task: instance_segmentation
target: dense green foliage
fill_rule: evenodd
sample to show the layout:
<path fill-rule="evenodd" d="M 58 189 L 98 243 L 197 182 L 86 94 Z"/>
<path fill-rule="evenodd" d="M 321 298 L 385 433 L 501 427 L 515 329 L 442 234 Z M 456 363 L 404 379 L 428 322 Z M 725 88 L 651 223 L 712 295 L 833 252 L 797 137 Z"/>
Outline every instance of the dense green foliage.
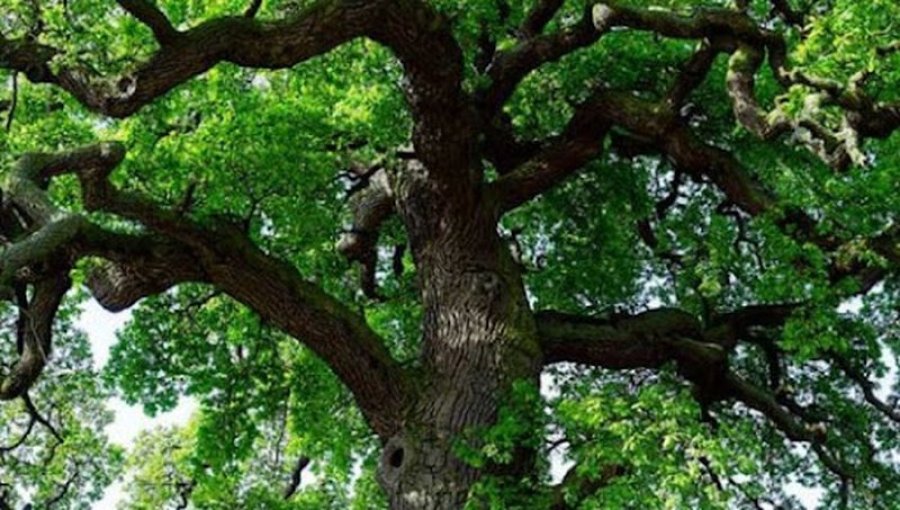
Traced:
<path fill-rule="evenodd" d="M 665 304 L 701 315 L 754 303 L 802 303 L 776 339 L 783 355 L 781 387 L 828 429 L 828 448 L 858 475 L 846 504 L 851 508 L 890 508 L 900 497 L 900 426 L 864 400 L 859 382 L 824 360 L 842 356 L 885 385 L 876 393 L 898 414 L 896 366 L 900 357 L 900 283 L 895 269 L 866 243 L 900 221 L 900 135 L 865 142 L 851 167 L 837 173 L 807 148 L 801 132 L 764 142 L 736 123 L 725 87 L 728 56 L 720 54 L 685 108 L 692 129 L 709 144 L 731 151 L 780 200 L 777 209 L 754 217 L 741 213 L 708 183 L 684 182 L 674 206 L 657 216 L 657 205 L 672 189 L 673 164 L 655 154 L 627 158 L 612 149 L 551 191 L 504 217 L 502 230 L 520 256 L 533 308 L 599 315 L 638 312 Z M 0 405 L 0 495 L 9 487 L 11 505 L 31 500 L 40 509 L 63 490 L 53 508 L 87 508 L 116 476 L 124 476 L 128 509 L 175 508 L 189 500 L 194 508 L 369 509 L 387 504 L 374 476 L 380 448 L 348 392 L 325 363 L 297 342 L 214 288 L 192 283 L 140 301 L 101 372 L 93 369 L 86 337 L 71 326 L 84 292 L 70 293 L 57 328 L 52 361 L 29 396 L 62 438 L 39 423 L 21 447 L 5 451 L 21 437 L 32 416 L 19 401 Z M 358 270 L 334 248 L 343 228 L 351 223 L 343 170 L 360 162 L 392 163 L 397 148 L 408 143 L 411 122 L 400 86 L 402 70 L 390 51 L 369 40 L 356 40 L 289 70 L 267 71 L 220 64 L 123 120 L 93 114 L 67 93 L 0 69 L 0 118 L 11 125 L 0 133 L 0 169 L 30 151 L 56 151 L 100 140 L 120 140 L 129 150 L 111 179 L 168 206 L 193 196 L 191 216 L 199 222 L 226 217 L 246 224 L 254 243 L 298 268 L 302 275 L 363 315 L 402 363 L 415 363 L 422 318 L 413 259 L 405 254 L 402 274 L 394 273 L 390 247 L 407 243 L 401 223 L 392 219 L 383 229 L 377 282 L 384 300 L 372 300 L 359 291 Z M 822 489 L 821 508 L 837 508 L 844 496 L 840 478 L 821 464 L 809 445 L 790 442 L 768 418 L 740 404 L 702 408 L 674 369 L 615 371 L 566 365 L 549 368 L 543 378 L 552 391 L 521 387 L 493 430 L 472 432 L 482 441 L 460 441 L 457 453 L 471 463 L 503 462 L 514 446 L 530 442 L 542 453 L 541 472 L 523 483 L 532 488 L 559 477 L 559 462 L 576 462 L 579 474 L 596 476 L 610 463 L 628 462 L 628 471 L 582 502 L 582 508 L 744 508 L 757 504 L 799 509 L 795 485 Z M 650 101 L 665 94 L 698 43 L 623 29 L 530 74 L 505 108 L 518 138 L 538 140 L 561 133 L 574 110 L 598 82 Z M 755 0 L 750 7 L 753 17 L 786 32 L 793 69 L 844 84 L 859 72 L 872 74 L 863 87 L 877 102 L 900 100 L 900 51 L 878 52 L 900 40 L 900 4 L 894 0 L 805 0 L 789 2 L 798 9 L 812 5 L 802 31 L 772 17 L 769 1 Z M 0 0 L 0 32 L 6 40 L 23 36 L 41 20 L 40 42 L 67 50 L 53 65 L 86 64 L 103 74 L 118 74 L 146 57 L 157 47 L 150 30 L 107 0 Z M 517 45 L 515 32 L 534 1 L 436 0 L 431 3 L 449 16 L 467 61 L 465 88 L 475 94 L 490 81 L 476 66 L 483 31 L 492 34 L 499 49 Z M 114 393 L 154 414 L 172 409 L 185 395 L 197 399 L 201 407 L 189 424 L 145 433 L 128 453 L 107 443 L 105 400 Z M 757 75 L 756 92 L 767 109 L 839 128 L 840 109 L 817 101 L 809 86 L 783 88 L 766 67 Z M 246 9 L 248 0 L 157 0 L 159 5 L 179 29 Z M 778 227 L 785 214 L 792 209 L 809 211 L 817 234 L 853 240 L 831 253 Z M 543 500 L 487 478 L 475 490 L 495 508 L 537 508 Z M 769 371 L 761 347 L 748 343 L 731 354 L 731 368 L 765 387 Z M 835 280 L 828 269 L 843 259 L 845 268 L 864 260 L 887 270 L 877 285 L 862 292 L 855 278 Z M 49 188 L 56 203 L 83 210 L 76 179 L 63 176 Z M 257 19 L 290 18 L 310 1 L 265 0 Z M 703 8 L 733 6 L 729 1 L 660 0 L 652 4 L 689 14 Z M 569 0 L 545 30 L 563 30 L 580 18 L 585 3 Z M 312 459 L 293 498 L 282 497 L 299 459 Z M 140 230 L 131 222 L 93 212 L 94 220 L 120 232 Z M 648 248 L 635 225 L 652 217 L 658 245 Z M 0 360 L 15 359 L 15 334 L 0 340 Z M 74 275 L 76 288 L 96 261 L 84 260 Z M 13 309 L 2 309 L 3 330 L 15 331 Z"/>

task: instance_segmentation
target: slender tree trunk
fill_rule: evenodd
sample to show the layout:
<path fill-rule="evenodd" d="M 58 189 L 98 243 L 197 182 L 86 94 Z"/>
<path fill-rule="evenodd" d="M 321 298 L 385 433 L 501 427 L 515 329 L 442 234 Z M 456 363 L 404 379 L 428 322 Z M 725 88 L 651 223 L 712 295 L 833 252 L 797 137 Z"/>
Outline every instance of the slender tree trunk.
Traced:
<path fill-rule="evenodd" d="M 527 304 L 518 265 L 513 261 L 504 242 L 497 233 L 494 215 L 480 208 L 466 213 L 442 211 L 435 225 L 413 236 L 413 249 L 419 271 L 425 313 L 422 361 L 423 383 L 415 400 L 411 402 L 400 432 L 387 442 L 381 459 L 380 480 L 389 496 L 392 510 L 458 509 L 463 507 L 470 489 L 482 473 L 454 456 L 454 444 L 463 432 L 491 425 L 495 422 L 500 401 L 513 382 L 524 379 L 537 383 L 541 365 L 535 325 Z M 533 467 L 529 461 L 499 468 L 526 473 Z"/>

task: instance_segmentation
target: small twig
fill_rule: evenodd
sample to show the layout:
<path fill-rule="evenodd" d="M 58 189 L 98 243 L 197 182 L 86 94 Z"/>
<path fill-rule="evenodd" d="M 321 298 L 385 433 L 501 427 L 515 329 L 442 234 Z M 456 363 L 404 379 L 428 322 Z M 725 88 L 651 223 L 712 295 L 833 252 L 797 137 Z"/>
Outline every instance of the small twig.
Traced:
<path fill-rule="evenodd" d="M 311 460 L 309 457 L 301 456 L 298 460 L 292 473 L 291 479 L 284 492 L 284 500 L 289 500 L 297 491 L 301 482 L 302 471 L 310 464 Z"/>
<path fill-rule="evenodd" d="M 192 209 L 196 203 L 195 194 L 198 185 L 197 181 L 191 181 L 186 189 L 183 197 L 175 209 L 178 215 L 183 216 L 192 210 Z"/>
<path fill-rule="evenodd" d="M 0 447 L 0 454 L 3 454 L 11 452 L 15 450 L 24 444 L 30 435 L 33 430 L 36 420 L 33 416 L 30 416 L 29 423 L 25 431 L 19 439 L 14 443 L 9 446 Z"/>
<path fill-rule="evenodd" d="M 700 456 L 698 459 L 699 463 L 703 466 L 704 470 L 709 477 L 713 482 L 719 492 L 726 492 L 725 487 L 720 477 L 715 471 L 709 458 L 705 456 Z"/>
<path fill-rule="evenodd" d="M 196 484 L 195 480 L 190 480 L 186 482 L 179 482 L 175 485 L 179 488 L 178 493 L 181 501 L 176 508 L 178 510 L 183 510 L 187 509 L 190 504 L 190 499 Z"/>
<path fill-rule="evenodd" d="M 400 243 L 395 245 L 392 263 L 392 267 L 394 276 L 398 278 L 402 276 L 405 270 L 403 262 L 404 257 L 407 247 L 406 243 Z"/>
<path fill-rule="evenodd" d="M 52 424 L 51 424 L 49 420 L 43 417 L 31 399 L 28 393 L 25 393 L 22 397 L 28 411 L 33 418 L 39 423 L 48 429 L 52 435 L 56 438 L 59 443 L 63 443 L 64 439 Z"/>
<path fill-rule="evenodd" d="M 30 4 L 33 17 L 34 15 L 34 24 L 30 29 L 28 33 L 28 38 L 36 42 L 40 36 L 44 31 L 45 27 L 40 2 L 37 0 L 31 0 Z"/>
<path fill-rule="evenodd" d="M 7 132 L 11 132 L 12 125 L 16 111 L 18 102 L 18 72 L 14 72 L 12 75 L 12 96 L 6 120 L 5 129 Z"/>
<path fill-rule="evenodd" d="M 0 510 L 14 510 L 8 501 L 12 487 L 12 486 L 3 482 L 0 482 L 0 488 L 3 488 L 0 491 Z"/>
<path fill-rule="evenodd" d="M 46 508 L 51 508 L 62 500 L 69 492 L 74 482 L 78 479 L 80 474 L 78 465 L 76 464 L 72 474 L 61 487 L 58 493 L 56 494 L 50 499 L 46 501 Z"/>
<path fill-rule="evenodd" d="M 895 52 L 900 52 L 900 41 L 895 41 L 887 45 L 881 46 L 876 49 L 876 53 L 880 56 L 885 56 Z"/>

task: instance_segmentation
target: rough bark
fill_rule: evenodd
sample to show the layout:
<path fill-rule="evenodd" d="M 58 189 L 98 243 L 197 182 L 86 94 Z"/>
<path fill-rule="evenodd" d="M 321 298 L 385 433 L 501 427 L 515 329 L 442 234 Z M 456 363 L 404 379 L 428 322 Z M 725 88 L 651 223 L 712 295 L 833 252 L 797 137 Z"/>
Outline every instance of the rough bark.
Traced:
<path fill-rule="evenodd" d="M 404 429 L 388 441 L 382 463 L 382 482 L 390 496 L 393 509 L 459 509 L 465 502 L 469 490 L 481 473 L 454 456 L 453 441 L 463 439 L 463 433 L 490 426 L 495 420 L 501 400 L 515 380 L 527 380 L 535 384 L 541 367 L 536 356 L 536 335 L 515 275 L 482 259 L 475 261 L 481 267 L 461 274 L 458 270 L 437 269 L 426 284 L 430 292 L 441 299 L 428 307 L 426 325 L 426 361 L 427 379 L 408 411 Z M 504 466 L 501 470 L 526 475 L 532 467 L 526 462 L 518 465 Z"/>
<path fill-rule="evenodd" d="M 413 255 L 418 269 L 424 313 L 420 383 L 403 414 L 403 427 L 387 441 L 381 461 L 380 480 L 389 495 L 392 508 L 400 510 L 461 509 L 472 485 L 483 473 L 454 456 L 453 443 L 463 438 L 463 433 L 490 426 L 495 420 L 502 399 L 514 381 L 526 380 L 536 384 L 542 365 L 536 327 L 526 299 L 520 271 L 497 232 L 496 206 L 472 180 L 434 181 L 422 168 L 397 177 L 398 210 L 409 231 Z M 525 452 L 520 460 L 508 466 L 496 467 L 497 472 L 525 474 L 532 468 Z M 469 161 L 470 168 L 456 175 L 479 176 L 478 161 Z"/>

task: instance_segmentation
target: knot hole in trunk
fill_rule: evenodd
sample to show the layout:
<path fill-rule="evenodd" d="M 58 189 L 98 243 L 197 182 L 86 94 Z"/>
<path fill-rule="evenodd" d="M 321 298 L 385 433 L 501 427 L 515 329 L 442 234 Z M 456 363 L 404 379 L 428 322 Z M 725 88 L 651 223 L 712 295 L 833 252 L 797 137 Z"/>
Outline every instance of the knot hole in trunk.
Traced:
<path fill-rule="evenodd" d="M 406 467 L 411 463 L 411 459 L 413 452 L 408 442 L 403 437 L 395 436 L 388 441 L 382 452 L 380 462 L 380 476 L 383 484 L 388 487 L 392 487 L 397 485 Z"/>
<path fill-rule="evenodd" d="M 398 469 L 402 466 L 404 458 L 404 449 L 401 447 L 396 449 L 390 454 L 389 461 L 389 465 L 393 468 Z"/>

